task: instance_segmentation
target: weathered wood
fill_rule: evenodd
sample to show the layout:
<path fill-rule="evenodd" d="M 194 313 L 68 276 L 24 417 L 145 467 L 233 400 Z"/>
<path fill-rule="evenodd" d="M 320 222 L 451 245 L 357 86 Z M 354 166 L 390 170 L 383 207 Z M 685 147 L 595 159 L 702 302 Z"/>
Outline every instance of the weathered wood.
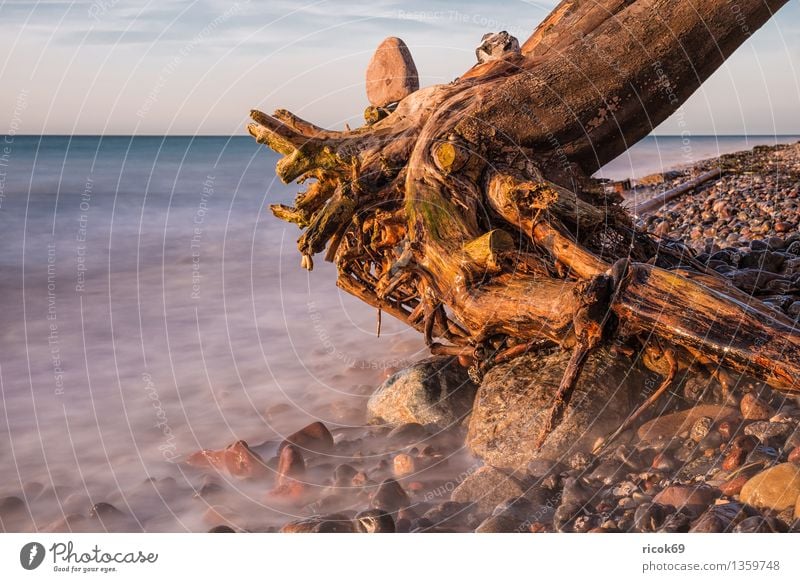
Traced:
<path fill-rule="evenodd" d="M 276 170 L 284 181 L 309 179 L 316 182 L 289 207 L 277 207 L 279 216 L 306 227 L 298 245 L 306 267 L 322 251 L 338 265 L 340 287 L 421 331 L 432 350 L 473 361 L 477 373 L 494 360 L 523 353 L 532 346 L 557 344 L 575 350 L 575 361 L 562 385 L 561 398 L 567 400 L 587 350 L 615 335 L 627 345 L 640 347 L 654 338 L 678 360 L 697 359 L 755 376 L 786 392 L 800 392 L 800 336 L 786 320 L 694 260 L 691 251 L 675 243 L 661 244 L 637 229 L 618 199 L 608 198 L 588 175 L 639 140 L 679 107 L 702 82 L 787 0 L 694 0 L 578 0 L 562 2 L 524 45 L 474 67 L 452 84 L 424 88 L 404 98 L 390 114 L 351 132 L 328 132 L 281 110 L 271 117 L 255 111 L 249 131 L 256 139 L 284 155 Z M 554 420 L 565 402 L 554 406 Z"/>
<path fill-rule="evenodd" d="M 719 168 L 715 168 L 698 176 L 692 180 L 656 195 L 652 198 L 635 205 L 632 210 L 636 216 L 641 216 L 652 212 L 661 208 L 669 202 L 681 196 L 694 190 L 705 183 L 722 176 L 722 170 Z"/>

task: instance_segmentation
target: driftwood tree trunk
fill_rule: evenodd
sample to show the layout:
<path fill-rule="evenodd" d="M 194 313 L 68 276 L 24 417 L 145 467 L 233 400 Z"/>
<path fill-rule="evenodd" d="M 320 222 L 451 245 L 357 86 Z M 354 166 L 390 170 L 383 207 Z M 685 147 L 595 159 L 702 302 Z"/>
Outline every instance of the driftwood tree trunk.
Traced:
<path fill-rule="evenodd" d="M 553 419 L 567 400 L 588 351 L 614 336 L 621 346 L 647 346 L 655 354 L 645 362 L 678 362 L 728 368 L 758 377 L 781 391 L 800 392 L 800 338 L 791 321 L 738 290 L 694 260 L 691 251 L 676 243 L 655 240 L 637 228 L 618 200 L 610 197 L 588 176 L 643 137 L 678 108 L 726 58 L 787 0 L 564 0 L 517 51 L 476 66 L 451 84 L 424 88 L 404 99 L 388 117 L 350 132 L 325 131 L 280 109 L 271 116 L 253 110 L 249 131 L 260 142 L 285 155 L 276 169 L 283 182 L 310 181 L 292 207 L 273 206 L 274 214 L 305 229 L 298 243 L 304 267 L 313 268 L 313 256 L 326 250 L 325 258 L 338 264 L 338 286 L 423 332 L 434 353 L 460 355 L 475 371 L 538 346 L 557 344 L 575 351 L 554 405 Z"/>

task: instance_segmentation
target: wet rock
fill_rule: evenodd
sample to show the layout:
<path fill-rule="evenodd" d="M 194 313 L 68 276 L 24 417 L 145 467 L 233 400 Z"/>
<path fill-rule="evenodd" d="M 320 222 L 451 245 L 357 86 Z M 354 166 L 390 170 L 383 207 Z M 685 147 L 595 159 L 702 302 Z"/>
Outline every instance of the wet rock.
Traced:
<path fill-rule="evenodd" d="M 588 452 L 578 451 L 570 458 L 569 462 L 569 466 L 573 469 L 577 471 L 584 471 L 591 465 L 592 461 L 592 457 Z"/>
<path fill-rule="evenodd" d="M 740 408 L 743 418 L 747 420 L 766 420 L 774 415 L 774 411 L 766 401 L 751 393 L 746 393 L 742 398 L 740 404 Z"/>
<path fill-rule="evenodd" d="M 530 461 L 527 466 L 527 471 L 530 476 L 538 480 L 542 480 L 553 475 L 558 475 L 566 470 L 566 467 L 557 460 L 537 458 Z"/>
<path fill-rule="evenodd" d="M 569 350 L 547 355 L 540 354 L 523 356 L 494 367 L 486 375 L 478 392 L 469 425 L 467 445 L 476 454 L 494 466 L 515 469 L 523 468 L 532 460 L 542 458 L 556 460 L 568 458 L 580 451 L 590 452 L 597 440 L 615 430 L 630 412 L 646 374 L 624 358 L 616 358 L 602 348 L 589 357 L 577 387 L 560 423 L 538 451 L 535 446 L 551 404 L 553 394 L 558 386 L 570 356 Z"/>
<path fill-rule="evenodd" d="M 418 423 L 406 423 L 398 426 L 391 430 L 387 436 L 387 440 L 393 444 L 404 445 L 415 443 L 425 440 L 429 435 L 425 427 Z"/>
<path fill-rule="evenodd" d="M 797 446 L 792 449 L 788 455 L 787 460 L 788 462 L 800 465 L 800 446 Z"/>
<path fill-rule="evenodd" d="M 352 522 L 345 515 L 339 514 L 333 514 L 328 516 L 297 520 L 285 524 L 280 530 L 281 533 L 352 533 L 354 530 Z"/>
<path fill-rule="evenodd" d="M 587 525 L 587 518 L 591 517 L 588 508 L 580 504 L 569 504 L 563 503 L 556 509 L 553 520 L 553 525 L 558 532 L 568 532 L 580 530 Z M 576 530 L 578 523 L 579 527 Z"/>
<path fill-rule="evenodd" d="M 410 505 L 410 500 L 407 494 L 401 485 L 395 479 L 386 479 L 380 485 L 372 497 L 371 504 L 371 508 L 383 510 L 390 513 L 397 511 Z"/>
<path fill-rule="evenodd" d="M 740 435 L 732 441 L 726 453 L 722 463 L 722 468 L 727 471 L 731 471 L 742 465 L 748 454 L 752 452 L 758 444 L 758 440 L 753 435 Z"/>
<path fill-rule="evenodd" d="M 25 504 L 23 500 L 15 496 L 8 496 L 0 499 L 0 518 L 8 517 L 19 513 L 25 511 Z"/>
<path fill-rule="evenodd" d="M 562 503 L 570 505 L 584 505 L 596 499 L 597 491 L 589 486 L 580 478 L 569 477 L 565 480 L 562 495 Z"/>
<path fill-rule="evenodd" d="M 484 520 L 475 530 L 475 533 L 516 533 L 521 531 L 524 527 L 524 523 L 510 515 L 493 515 Z"/>
<path fill-rule="evenodd" d="M 777 511 L 781 511 L 794 506 L 800 493 L 800 467 L 791 463 L 783 463 L 767 469 L 751 478 L 743 487 L 740 496 L 742 501 L 755 507 Z"/>
<path fill-rule="evenodd" d="M 636 508 L 634 515 L 634 527 L 637 532 L 644 533 L 649 533 L 657 531 L 661 528 L 669 515 L 675 511 L 674 507 L 657 503 L 644 503 Z"/>
<path fill-rule="evenodd" d="M 240 523 L 242 519 L 238 513 L 230 507 L 222 505 L 215 505 L 208 508 L 203 516 L 203 521 L 210 526 L 227 526 L 233 529 L 237 529 L 237 523 Z"/>
<path fill-rule="evenodd" d="M 495 507 L 492 513 L 493 516 L 504 516 L 511 517 L 521 522 L 528 520 L 533 521 L 541 521 L 537 519 L 530 519 L 539 507 L 526 497 L 518 497 L 503 501 Z"/>
<path fill-rule="evenodd" d="M 792 430 L 791 425 L 784 423 L 777 423 L 765 421 L 757 421 L 746 426 L 744 430 L 744 434 L 754 436 L 762 443 L 766 443 L 773 439 L 784 437 Z"/>
<path fill-rule="evenodd" d="M 303 456 L 297 447 L 293 445 L 287 445 L 282 448 L 279 457 L 279 461 L 277 471 L 277 485 L 280 486 L 285 484 L 292 480 L 300 479 L 304 477 L 306 468 Z"/>
<path fill-rule="evenodd" d="M 654 502 L 664 505 L 671 505 L 680 511 L 685 510 L 694 515 L 699 516 L 720 494 L 720 490 L 703 485 L 670 485 L 657 494 L 654 498 Z"/>
<path fill-rule="evenodd" d="M 488 514 L 501 502 L 509 498 L 514 498 L 524 495 L 524 489 L 517 479 L 496 468 L 489 466 L 484 466 L 475 471 L 463 480 L 453 491 L 450 500 L 460 502 L 473 502 L 481 513 Z"/>
<path fill-rule="evenodd" d="M 659 452 L 654 457 L 651 466 L 654 469 L 665 472 L 671 472 L 678 466 L 673 456 L 670 452 Z"/>
<path fill-rule="evenodd" d="M 338 487 L 350 487 L 352 484 L 352 479 L 358 472 L 354 467 L 348 464 L 339 464 L 334 470 L 334 485 Z"/>
<path fill-rule="evenodd" d="M 659 533 L 686 533 L 690 530 L 692 521 L 692 516 L 682 511 L 678 511 L 667 516 L 663 524 L 658 530 Z"/>
<path fill-rule="evenodd" d="M 738 411 L 731 407 L 709 404 L 701 404 L 689 409 L 664 415 L 649 421 L 640 426 L 637 432 L 639 439 L 646 442 L 671 439 L 684 433 L 688 433 L 697 422 L 704 418 L 711 419 L 712 423 L 735 420 L 739 415 Z"/>
<path fill-rule="evenodd" d="M 696 443 L 700 443 L 709 433 L 714 422 L 712 418 L 708 416 L 702 416 L 693 423 L 690 431 L 689 438 Z"/>
<path fill-rule="evenodd" d="M 280 444 L 279 451 L 283 449 L 287 444 L 292 444 L 305 453 L 319 453 L 323 454 L 328 453 L 333 449 L 334 443 L 333 437 L 327 427 L 321 422 L 314 422 L 289 436 Z"/>
<path fill-rule="evenodd" d="M 226 472 L 232 476 L 241 479 L 265 477 L 269 473 L 266 464 L 257 452 L 252 450 L 245 441 L 240 440 L 221 450 L 211 450 L 205 449 L 192 454 L 188 457 L 186 462 L 191 466 L 199 468 L 213 468 L 217 470 Z"/>
<path fill-rule="evenodd" d="M 367 408 L 369 421 L 374 424 L 381 423 L 396 425 L 407 423 L 417 423 L 423 425 L 433 425 L 442 429 L 455 426 L 462 422 L 471 410 L 477 386 L 469 379 L 467 370 L 458 364 L 457 359 L 446 357 L 433 357 L 421 361 L 406 369 L 399 371 L 384 382 L 368 401 Z"/>
<path fill-rule="evenodd" d="M 734 533 L 784 533 L 788 531 L 787 525 L 774 517 L 764 516 L 752 516 L 746 518 L 737 524 L 733 530 Z"/>
<path fill-rule="evenodd" d="M 601 483 L 605 485 L 609 485 L 625 477 L 626 474 L 630 472 L 630 468 L 626 463 L 614 459 L 610 459 L 601 463 L 587 478 L 589 481 Z"/>
<path fill-rule="evenodd" d="M 750 476 L 746 475 L 739 475 L 724 482 L 719 488 L 723 495 L 731 497 L 739 494 L 747 481 L 749 480 Z"/>
<path fill-rule="evenodd" d="M 474 506 L 471 502 L 466 502 L 446 501 L 435 506 L 426 511 L 422 517 L 434 525 L 439 526 L 445 525 L 450 526 L 455 526 L 466 523 L 469 519 Z"/>
<path fill-rule="evenodd" d="M 415 459 L 408 454 L 402 453 L 395 456 L 393 460 L 393 475 L 398 478 L 413 474 L 416 469 Z"/>
<path fill-rule="evenodd" d="M 710 506 L 693 524 L 689 533 L 720 533 L 729 531 L 735 524 L 745 516 L 745 511 L 742 505 L 737 503 L 728 503 Z"/>
<path fill-rule="evenodd" d="M 93 518 L 104 519 L 117 518 L 124 517 L 124 514 L 110 503 L 101 502 L 92 506 L 89 511 L 89 517 Z"/>
<path fill-rule="evenodd" d="M 366 77 L 367 96 L 370 103 L 376 107 L 384 107 L 401 100 L 419 89 L 419 80 L 417 70 L 410 52 L 407 46 L 401 39 L 394 37 L 387 37 L 378 47 L 367 68 Z"/>
<path fill-rule="evenodd" d="M 394 520 L 390 514 L 382 510 L 374 509 L 361 512 L 357 514 L 354 520 L 355 530 L 360 533 L 395 533 L 396 529 Z"/>

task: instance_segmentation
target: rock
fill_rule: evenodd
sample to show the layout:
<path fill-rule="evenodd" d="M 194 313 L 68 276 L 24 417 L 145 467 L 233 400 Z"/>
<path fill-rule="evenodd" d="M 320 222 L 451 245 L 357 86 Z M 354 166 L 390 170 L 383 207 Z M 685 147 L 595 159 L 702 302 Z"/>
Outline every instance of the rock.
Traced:
<path fill-rule="evenodd" d="M 339 464 L 334 470 L 334 485 L 338 487 L 350 487 L 352 484 L 352 479 L 358 472 L 354 467 L 348 464 Z"/>
<path fill-rule="evenodd" d="M 767 443 L 770 439 L 782 437 L 786 435 L 792 430 L 792 426 L 786 423 L 776 423 L 765 421 L 758 421 L 752 423 L 745 427 L 744 434 L 756 437 L 762 443 Z"/>
<path fill-rule="evenodd" d="M 262 458 L 247 445 L 246 441 L 240 440 L 221 450 L 209 450 L 205 449 L 192 454 L 188 457 L 186 462 L 191 466 L 201 468 L 214 468 L 220 471 L 224 471 L 232 476 L 240 479 L 257 478 L 262 477 L 268 474 L 268 469 Z"/>
<path fill-rule="evenodd" d="M 329 453 L 333 448 L 334 443 L 332 435 L 325 425 L 321 422 L 315 422 L 288 436 L 279 446 L 279 452 L 288 444 L 293 444 L 304 452 L 323 453 L 321 454 Z"/>
<path fill-rule="evenodd" d="M 734 533 L 784 533 L 788 531 L 787 526 L 779 520 L 770 516 L 753 516 L 743 519 L 733 530 Z"/>
<path fill-rule="evenodd" d="M 227 525 L 219 525 L 213 527 L 209 529 L 207 533 L 237 533 L 234 529 Z"/>
<path fill-rule="evenodd" d="M 354 530 L 354 526 L 351 520 L 345 514 L 332 514 L 330 515 L 292 521 L 286 524 L 280 529 L 280 533 L 352 533 Z"/>
<path fill-rule="evenodd" d="M 371 507 L 389 512 L 394 512 L 409 506 L 410 500 L 407 494 L 401 485 L 395 479 L 386 479 L 380 485 L 373 495 L 371 502 Z"/>
<path fill-rule="evenodd" d="M 524 468 L 533 459 L 567 460 L 577 452 L 590 452 L 598 439 L 617 429 L 631 411 L 635 395 L 639 393 L 647 375 L 625 358 L 616 358 L 604 349 L 599 349 L 589 357 L 562 421 L 552 432 L 539 451 L 535 446 L 570 355 L 568 350 L 549 355 L 526 355 L 496 366 L 487 373 L 478 392 L 469 425 L 467 445 L 477 455 L 493 466 L 514 469 Z"/>
<path fill-rule="evenodd" d="M 298 449 L 293 445 L 285 445 L 280 453 L 277 474 L 277 484 L 279 487 L 293 480 L 301 479 L 305 474 L 305 463 L 302 455 Z"/>
<path fill-rule="evenodd" d="M 366 78 L 367 98 L 374 107 L 385 107 L 393 103 L 398 102 L 419 89 L 419 82 L 418 73 L 409 49 L 401 39 L 394 37 L 387 37 L 378 47 L 367 67 Z"/>
<path fill-rule="evenodd" d="M 733 527 L 736 522 L 740 520 L 746 515 L 744 507 L 740 504 L 736 503 L 725 503 L 709 507 L 692 525 L 689 533 L 720 533 L 728 531 Z"/>
<path fill-rule="evenodd" d="M 504 59 L 520 53 L 520 45 L 518 39 L 504 31 L 496 33 L 488 33 L 483 36 L 481 40 L 481 44 L 476 48 L 476 56 L 479 63 L 484 63 L 496 60 Z"/>
<path fill-rule="evenodd" d="M 395 456 L 393 460 L 393 475 L 398 478 L 413 474 L 416 469 L 414 458 L 407 454 L 402 453 Z"/>
<path fill-rule="evenodd" d="M 783 463 L 769 468 L 754 476 L 743 486 L 740 497 L 743 502 L 758 508 L 781 511 L 794 506 L 800 494 L 800 467 L 791 463 Z"/>
<path fill-rule="evenodd" d="M 477 386 L 469 379 L 467 370 L 459 365 L 456 359 L 448 357 L 433 357 L 421 361 L 395 374 L 385 381 L 368 401 L 367 407 L 369 423 L 386 423 L 393 426 L 408 423 L 417 423 L 423 425 L 434 425 L 442 429 L 461 423 L 471 410 Z"/>
<path fill-rule="evenodd" d="M 569 465 L 573 470 L 580 471 L 584 471 L 591 465 L 592 461 L 592 456 L 586 452 L 578 451 L 569 459 Z"/>
<path fill-rule="evenodd" d="M 788 462 L 800 465 L 800 446 L 797 446 L 792 449 L 788 455 L 787 460 Z"/>
<path fill-rule="evenodd" d="M 474 502 L 481 513 L 488 514 L 502 501 L 524 495 L 524 489 L 518 480 L 496 468 L 489 466 L 485 466 L 478 469 L 464 479 L 452 492 L 451 500 L 459 502 Z"/>
<path fill-rule="evenodd" d="M 742 398 L 740 405 L 741 412 L 744 419 L 749 420 L 766 420 L 774 415 L 774 411 L 767 402 L 752 393 L 746 393 Z"/>
<path fill-rule="evenodd" d="M 531 519 L 531 516 L 537 511 L 538 507 L 533 501 L 525 497 L 518 497 L 505 500 L 496 506 L 492 513 L 493 516 L 509 516 L 519 521 L 541 521 L 537 519 Z"/>
<path fill-rule="evenodd" d="M 800 519 L 800 496 L 799 496 L 795 505 L 794 512 L 794 518 L 796 519 Z"/>
<path fill-rule="evenodd" d="M 407 444 L 417 443 L 425 439 L 429 436 L 425 428 L 419 423 L 412 422 L 412 423 L 401 424 L 393 429 L 388 433 L 387 438 L 391 443 L 404 445 Z"/>
<path fill-rule="evenodd" d="M 751 435 L 741 435 L 734 438 L 729 447 L 722 462 L 722 468 L 727 471 L 731 471 L 742 465 L 748 454 L 755 449 L 758 444 L 758 439 Z"/>
<path fill-rule="evenodd" d="M 91 507 L 89 511 L 89 517 L 103 520 L 104 519 L 120 518 L 124 516 L 122 512 L 111 504 L 106 502 L 99 502 Z"/>
<path fill-rule="evenodd" d="M 646 442 L 651 442 L 663 439 L 670 439 L 691 430 L 694 424 L 704 418 L 711 419 L 712 423 L 719 423 L 736 419 L 740 414 L 732 407 L 708 404 L 701 404 L 689 409 L 664 415 L 647 422 L 640 426 L 637 432 L 639 439 Z"/>
<path fill-rule="evenodd" d="M 211 526 L 227 526 L 232 529 L 236 529 L 236 523 L 241 521 L 241 516 L 234 510 L 227 506 L 221 505 L 215 505 L 208 508 L 202 517 L 205 523 Z"/>
<path fill-rule="evenodd" d="M 724 482 L 719 488 L 723 495 L 730 497 L 732 497 L 739 494 L 745 484 L 749 480 L 749 476 L 745 475 L 739 475 Z"/>
<path fill-rule="evenodd" d="M 659 503 L 663 505 L 671 505 L 680 511 L 685 510 L 697 516 L 703 513 L 710 504 L 720 495 L 720 491 L 714 488 L 702 485 L 695 486 L 691 485 L 670 485 L 657 494 L 653 499 L 654 503 Z"/>
<path fill-rule="evenodd" d="M 590 487 L 580 478 L 570 477 L 565 480 L 562 495 L 562 503 L 569 505 L 585 505 L 596 499 L 597 491 Z"/>
<path fill-rule="evenodd" d="M 634 527 L 637 532 L 644 533 L 651 533 L 659 530 L 668 516 L 675 511 L 675 507 L 654 503 L 644 503 L 636 508 L 634 515 Z"/>
<path fill-rule="evenodd" d="M 466 502 L 446 501 L 435 506 L 424 513 L 423 518 L 435 526 L 440 526 L 457 527 L 468 522 L 475 505 L 470 502 Z"/>
<path fill-rule="evenodd" d="M 663 524 L 658 530 L 659 533 L 686 533 L 690 530 L 693 517 L 682 511 L 678 511 L 667 516 Z"/>
<path fill-rule="evenodd" d="M 360 533 L 395 533 L 396 529 L 394 520 L 390 514 L 382 510 L 375 509 L 360 512 L 356 515 L 354 520 L 355 530 Z"/>
<path fill-rule="evenodd" d="M 514 533 L 522 531 L 525 524 L 512 516 L 506 515 L 493 515 L 484 520 L 475 530 L 475 533 Z"/>
<path fill-rule="evenodd" d="M 6 497 L 0 498 L 0 519 L 25 511 L 25 502 L 17 496 L 8 496 Z"/>
<path fill-rule="evenodd" d="M 710 416 L 702 416 L 695 421 L 691 427 L 689 436 L 691 440 L 699 444 L 709 433 L 714 421 Z"/>

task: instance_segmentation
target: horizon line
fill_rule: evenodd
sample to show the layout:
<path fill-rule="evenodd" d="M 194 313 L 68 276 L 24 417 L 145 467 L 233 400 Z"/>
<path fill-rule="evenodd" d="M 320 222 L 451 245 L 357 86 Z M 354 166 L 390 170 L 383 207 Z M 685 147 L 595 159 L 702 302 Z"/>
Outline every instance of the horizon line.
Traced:
<path fill-rule="evenodd" d="M 103 138 L 115 137 L 120 138 L 136 138 L 140 137 L 151 138 L 241 138 L 254 139 L 248 134 L 148 134 L 107 133 L 103 134 L 82 133 L 68 134 L 51 133 L 39 134 L 6 134 L 0 133 L 0 137 L 25 138 L 52 138 L 56 137 L 69 138 L 82 138 L 86 137 Z M 690 134 L 686 136 L 682 134 L 649 134 L 645 137 L 715 137 L 773 137 L 777 138 L 788 137 L 800 137 L 800 132 L 796 133 L 752 133 L 748 134 L 730 133 L 706 134 Z"/>

